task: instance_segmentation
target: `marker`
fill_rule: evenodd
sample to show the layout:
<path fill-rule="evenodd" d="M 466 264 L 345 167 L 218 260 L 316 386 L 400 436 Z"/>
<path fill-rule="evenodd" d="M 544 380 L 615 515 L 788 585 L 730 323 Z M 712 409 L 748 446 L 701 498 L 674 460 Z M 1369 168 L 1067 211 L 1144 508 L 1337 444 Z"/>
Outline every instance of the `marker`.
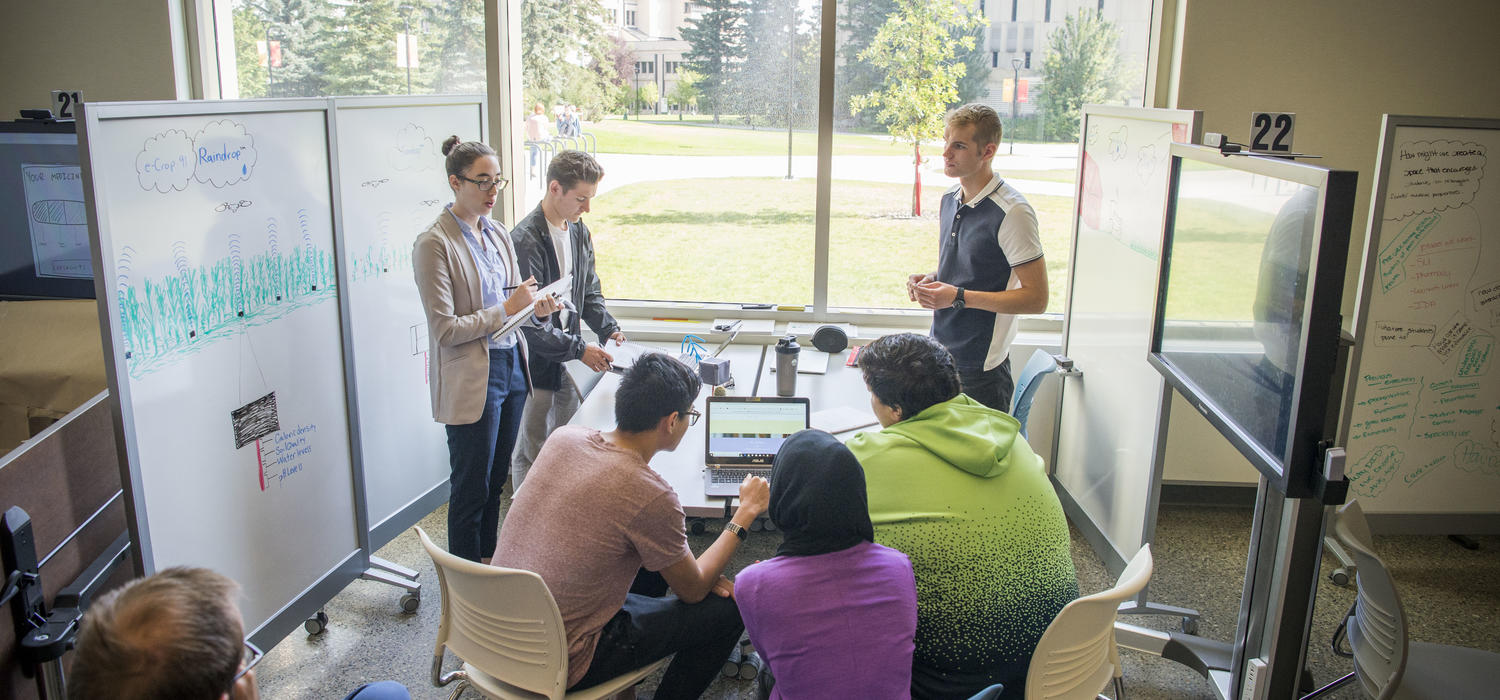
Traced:
<path fill-rule="evenodd" d="M 689 323 L 694 321 L 692 319 L 682 318 L 672 318 L 654 317 L 650 320 L 656 321 L 671 322 L 676 322 Z"/>

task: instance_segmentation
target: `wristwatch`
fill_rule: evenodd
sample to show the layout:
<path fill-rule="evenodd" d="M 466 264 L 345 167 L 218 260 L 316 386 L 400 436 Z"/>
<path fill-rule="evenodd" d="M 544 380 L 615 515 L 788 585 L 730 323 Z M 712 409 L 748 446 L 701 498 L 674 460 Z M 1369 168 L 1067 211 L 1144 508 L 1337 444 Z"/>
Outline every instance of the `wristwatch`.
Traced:
<path fill-rule="evenodd" d="M 748 536 L 747 530 L 731 520 L 732 521 L 727 521 L 724 529 L 735 534 L 741 541 L 745 541 Z"/>
<path fill-rule="evenodd" d="M 961 287 L 956 287 L 956 297 L 952 304 L 953 309 L 963 310 L 966 306 L 965 297 L 965 289 Z"/>

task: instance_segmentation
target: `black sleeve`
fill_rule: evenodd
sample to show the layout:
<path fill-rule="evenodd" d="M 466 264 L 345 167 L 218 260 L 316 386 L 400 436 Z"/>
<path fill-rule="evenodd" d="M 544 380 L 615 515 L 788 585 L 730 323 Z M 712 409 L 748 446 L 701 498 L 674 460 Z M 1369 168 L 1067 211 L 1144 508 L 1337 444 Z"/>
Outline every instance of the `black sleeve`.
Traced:
<path fill-rule="evenodd" d="M 574 275 L 585 275 L 584 293 L 580 313 L 582 319 L 599 337 L 601 343 L 620 329 L 619 324 L 607 310 L 600 281 L 595 268 L 595 257 L 590 231 L 580 222 L 577 229 L 582 255 L 578 256 L 580 264 L 575 264 Z"/>
<path fill-rule="evenodd" d="M 585 341 L 579 336 L 568 333 L 553 315 L 551 324 L 543 327 L 531 326 L 522 326 L 521 331 L 525 334 L 530 352 L 539 357 L 558 363 L 582 357 Z M 529 217 L 518 224 L 514 232 L 513 239 L 517 254 L 517 263 L 522 280 L 535 276 L 541 287 L 553 281 L 546 279 L 548 273 L 544 249 L 539 245 L 537 233 L 527 224 L 532 223 Z"/>

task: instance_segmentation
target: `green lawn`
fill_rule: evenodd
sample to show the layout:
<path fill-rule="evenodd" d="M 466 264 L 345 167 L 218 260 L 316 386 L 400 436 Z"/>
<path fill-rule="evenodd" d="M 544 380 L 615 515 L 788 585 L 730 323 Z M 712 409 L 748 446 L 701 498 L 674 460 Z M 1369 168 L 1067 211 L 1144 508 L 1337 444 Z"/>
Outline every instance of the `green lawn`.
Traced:
<path fill-rule="evenodd" d="M 1259 280 L 1262 253 L 1275 218 L 1273 214 L 1211 200 L 1186 198 L 1182 200 L 1173 246 L 1173 260 L 1192 261 L 1194 265 L 1175 265 L 1168 298 L 1168 312 L 1172 317 L 1230 321 L 1250 320 L 1253 314 L 1248 302 L 1254 298 L 1252 288 Z"/>
<path fill-rule="evenodd" d="M 806 304 L 812 303 L 814 182 L 810 180 L 785 181 L 775 177 L 654 181 L 626 186 L 599 196 L 588 219 L 598 253 L 598 269 L 607 297 Z M 936 267 L 939 187 L 924 188 L 922 219 L 909 218 L 910 185 L 835 180 L 832 192 L 830 299 L 831 305 L 916 308 L 905 296 L 904 282 L 908 274 Z M 1050 311 L 1063 311 L 1072 198 L 1033 196 L 1028 198 L 1038 211 L 1050 277 Z"/>
<path fill-rule="evenodd" d="M 667 120 L 636 121 L 611 118 L 584 125 L 584 131 L 596 135 L 598 153 L 662 155 L 785 155 L 787 147 L 786 130 L 712 127 L 703 125 L 703 120 L 682 122 Z M 889 137 L 857 134 L 835 134 L 834 151 L 836 155 L 887 155 L 906 156 L 911 154 L 909 145 L 893 143 Z M 817 137 L 814 132 L 795 132 L 793 138 L 793 155 L 816 155 Z M 940 147 L 933 145 L 923 150 L 928 155 L 940 153 Z"/>

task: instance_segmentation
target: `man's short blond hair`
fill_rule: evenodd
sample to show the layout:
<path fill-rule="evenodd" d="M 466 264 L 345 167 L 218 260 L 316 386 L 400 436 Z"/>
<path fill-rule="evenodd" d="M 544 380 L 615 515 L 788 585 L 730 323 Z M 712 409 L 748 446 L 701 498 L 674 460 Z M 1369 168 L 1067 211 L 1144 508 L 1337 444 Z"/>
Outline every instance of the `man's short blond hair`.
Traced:
<path fill-rule="evenodd" d="M 946 125 L 950 128 L 956 126 L 972 126 L 974 130 L 974 140 L 981 147 L 990 144 L 999 145 L 1002 135 L 1002 126 L 997 112 L 991 107 L 977 103 L 970 103 L 951 110 L 946 117 Z"/>
<path fill-rule="evenodd" d="M 78 639 L 76 655 L 69 676 L 68 692 L 71 699 L 110 697 L 122 700 L 161 698 L 216 699 L 229 690 L 240 663 L 243 640 L 240 614 L 235 601 L 239 586 L 225 576 L 207 569 L 176 567 L 131 582 L 95 601 L 86 613 Z"/>

